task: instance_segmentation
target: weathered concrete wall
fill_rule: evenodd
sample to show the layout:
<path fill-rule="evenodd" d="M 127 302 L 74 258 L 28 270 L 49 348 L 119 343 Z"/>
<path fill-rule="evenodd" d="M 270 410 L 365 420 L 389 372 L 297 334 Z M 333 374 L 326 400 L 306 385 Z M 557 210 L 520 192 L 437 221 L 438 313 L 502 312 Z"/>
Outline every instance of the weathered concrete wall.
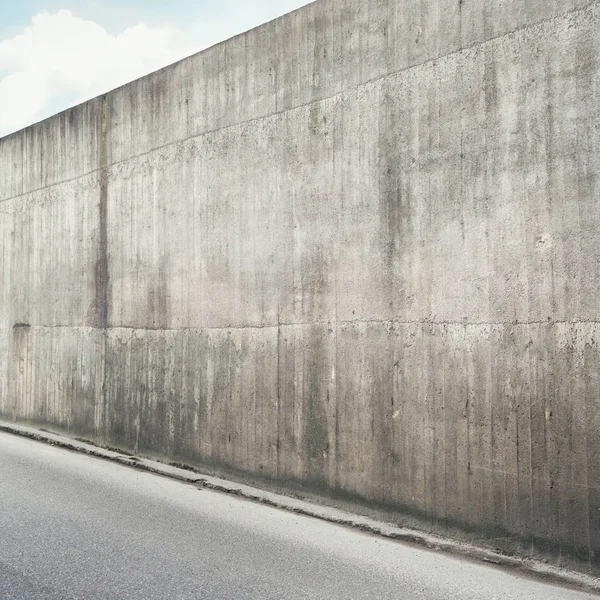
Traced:
<path fill-rule="evenodd" d="M 0 141 L 0 415 L 65 429 L 107 444 L 315 491 L 380 509 L 441 532 L 464 532 L 483 543 L 523 552 L 548 553 L 580 568 L 600 572 L 600 2 L 579 0 L 406 0 L 318 0 L 314 4 Z"/>

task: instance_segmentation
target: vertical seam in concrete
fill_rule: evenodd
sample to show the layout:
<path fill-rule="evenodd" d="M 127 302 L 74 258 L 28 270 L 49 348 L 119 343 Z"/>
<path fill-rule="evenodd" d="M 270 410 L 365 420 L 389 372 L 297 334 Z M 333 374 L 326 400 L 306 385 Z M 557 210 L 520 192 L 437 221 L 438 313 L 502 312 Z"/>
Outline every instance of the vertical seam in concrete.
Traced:
<path fill-rule="evenodd" d="M 277 405 L 277 431 L 276 454 L 276 471 L 277 477 L 281 477 L 281 440 L 282 436 L 281 425 L 281 336 L 280 313 L 280 305 L 278 301 L 277 320 L 278 318 L 277 335 L 277 387 L 276 391 L 277 395 L 276 397 Z"/>
<path fill-rule="evenodd" d="M 340 401 L 339 378 L 339 370 L 338 337 L 340 324 L 338 319 L 339 311 L 339 249 L 336 245 L 334 258 L 335 262 L 335 271 L 333 279 L 334 291 L 334 356 L 333 360 L 334 364 L 334 377 L 335 429 L 334 450 L 335 454 L 334 465 L 334 489 L 339 489 L 342 487 L 340 481 L 340 446 L 339 442 L 340 422 Z M 338 143 L 343 150 L 344 146 L 344 120 L 342 116 L 339 128 L 339 134 L 341 139 Z M 333 158 L 334 182 L 335 187 L 337 174 L 338 162 L 340 159 L 339 155 L 334 152 Z M 340 198 L 343 203 L 345 189 L 344 178 L 340 176 Z M 342 230 L 342 225 L 339 220 L 339 214 L 342 210 L 339 206 L 337 226 L 338 232 Z"/>
<path fill-rule="evenodd" d="M 96 295 L 97 321 L 99 328 L 105 329 L 108 324 L 108 257 L 107 224 L 108 178 L 107 153 L 107 96 L 103 95 L 101 102 L 101 107 L 99 141 L 99 186 L 100 190 L 99 205 L 99 227 L 98 254 L 96 270 Z"/>
<path fill-rule="evenodd" d="M 102 330 L 101 355 L 102 375 L 100 381 L 101 388 L 100 393 L 100 398 L 102 405 L 102 419 L 104 440 L 108 440 L 108 418 L 106 384 L 106 370 L 108 311 L 108 281 L 109 277 L 108 268 L 108 178 L 107 133 L 108 129 L 107 122 L 107 96 L 103 95 L 101 100 L 100 115 L 99 148 L 99 225 L 98 252 L 95 283 L 96 287 L 96 313 L 97 326 Z"/>
<path fill-rule="evenodd" d="M 534 383 L 534 377 L 532 371 L 532 361 L 530 348 L 528 348 L 527 355 L 528 385 L 529 411 L 529 471 L 530 475 L 529 480 L 530 508 L 529 515 L 530 523 L 534 523 L 535 508 L 534 489 L 534 485 L 533 440 L 533 412 L 532 408 L 534 400 L 532 397 L 532 391 Z M 528 344 L 532 339 L 531 325 L 527 325 L 527 334 Z M 530 535 L 531 539 L 531 552 L 535 551 L 535 541 L 533 531 Z"/>

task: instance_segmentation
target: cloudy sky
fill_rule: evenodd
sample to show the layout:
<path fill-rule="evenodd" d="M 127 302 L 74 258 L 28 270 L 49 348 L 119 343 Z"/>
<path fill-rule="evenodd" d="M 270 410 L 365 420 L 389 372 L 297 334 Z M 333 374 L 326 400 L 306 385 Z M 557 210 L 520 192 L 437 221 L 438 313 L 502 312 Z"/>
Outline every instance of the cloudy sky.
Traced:
<path fill-rule="evenodd" d="M 307 4 L 311 0 L 0 0 L 0 136 L 15 131 L 72 105 L 86 100 L 220 41 Z"/>

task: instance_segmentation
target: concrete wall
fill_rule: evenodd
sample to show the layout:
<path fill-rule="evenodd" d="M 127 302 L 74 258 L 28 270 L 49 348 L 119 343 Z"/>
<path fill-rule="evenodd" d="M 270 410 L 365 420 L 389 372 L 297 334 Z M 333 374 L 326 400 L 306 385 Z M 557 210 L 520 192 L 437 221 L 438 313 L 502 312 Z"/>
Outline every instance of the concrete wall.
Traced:
<path fill-rule="evenodd" d="M 398 519 L 513 551 L 543 554 L 600 574 L 600 2 L 586 0 L 318 0 L 314 4 L 0 141 L 0 415 L 65 430 L 101 443 L 307 490 L 384 511 Z"/>

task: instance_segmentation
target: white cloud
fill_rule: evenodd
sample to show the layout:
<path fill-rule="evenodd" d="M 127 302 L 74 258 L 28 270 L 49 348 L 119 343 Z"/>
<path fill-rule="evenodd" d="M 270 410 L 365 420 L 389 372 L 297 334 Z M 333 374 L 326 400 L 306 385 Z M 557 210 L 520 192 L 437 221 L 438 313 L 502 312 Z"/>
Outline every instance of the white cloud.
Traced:
<path fill-rule="evenodd" d="M 179 29 L 151 27 L 141 24 L 127 29 L 118 35 L 112 35 L 95 22 L 76 17 L 69 11 L 64 10 L 54 14 L 42 13 L 34 17 L 31 24 L 21 34 L 0 43 L 0 136 L 14 131 L 70 105 L 86 100 L 182 58 L 200 49 L 192 46 L 186 35 Z"/>

